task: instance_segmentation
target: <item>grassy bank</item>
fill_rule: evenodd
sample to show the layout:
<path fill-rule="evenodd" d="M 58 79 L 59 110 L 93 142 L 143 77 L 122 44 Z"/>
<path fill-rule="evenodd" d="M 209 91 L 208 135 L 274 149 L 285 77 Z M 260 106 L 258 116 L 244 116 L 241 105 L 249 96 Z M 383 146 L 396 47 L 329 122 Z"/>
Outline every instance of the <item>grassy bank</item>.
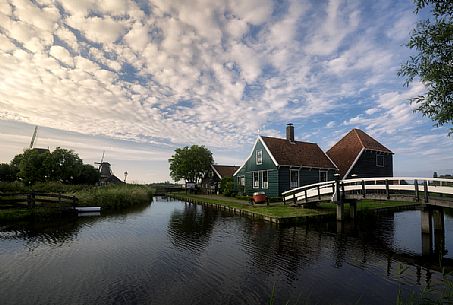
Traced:
<path fill-rule="evenodd" d="M 322 203 L 315 207 L 311 208 L 306 208 L 294 207 L 280 203 L 272 203 L 268 206 L 264 205 L 250 205 L 247 200 L 242 200 L 230 197 L 226 197 L 219 195 L 199 195 L 180 193 L 175 193 L 171 196 L 181 200 L 193 200 L 209 204 L 218 205 L 252 213 L 266 217 L 281 219 L 310 217 L 319 216 L 336 215 L 336 205 L 330 202 Z M 408 202 L 395 202 L 381 201 L 363 200 L 358 202 L 357 207 L 357 211 L 370 211 L 385 208 L 390 208 L 407 206 L 412 204 Z M 345 213 L 349 214 L 349 205 L 345 204 Z"/>
<path fill-rule="evenodd" d="M 30 187 L 18 182 L 12 183 L 0 183 L 0 193 L 28 193 L 32 191 L 50 193 L 59 193 L 71 196 L 76 196 L 79 200 L 79 206 L 99 206 L 104 210 L 118 210 L 148 203 L 152 200 L 153 193 L 150 187 L 143 185 L 137 185 L 127 184 L 102 186 L 98 187 L 85 185 L 66 185 L 59 183 L 42 183 L 36 184 Z M 58 207 L 58 204 L 47 204 L 43 206 L 38 205 L 33 209 L 26 208 L 24 203 L 24 207 L 5 208 L 0 210 L 0 220 L 14 220 L 37 217 L 37 218 L 52 217 L 56 215 L 61 215 L 60 209 L 51 208 L 48 206 Z"/>
<path fill-rule="evenodd" d="M 79 200 L 79 206 L 99 206 L 106 210 L 116 210 L 126 208 L 140 204 L 149 203 L 152 199 L 153 193 L 151 188 L 143 185 L 137 185 L 124 184 L 120 185 L 114 185 L 84 189 L 72 193 L 71 195 L 75 195 Z"/>

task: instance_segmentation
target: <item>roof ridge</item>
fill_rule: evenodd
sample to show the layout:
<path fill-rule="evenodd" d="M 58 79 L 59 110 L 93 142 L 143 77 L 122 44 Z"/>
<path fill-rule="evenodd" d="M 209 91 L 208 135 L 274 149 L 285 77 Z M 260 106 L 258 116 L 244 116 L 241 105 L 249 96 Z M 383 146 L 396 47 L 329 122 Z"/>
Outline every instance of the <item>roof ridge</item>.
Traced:
<path fill-rule="evenodd" d="M 354 131 L 356 135 L 359 140 L 360 143 L 363 148 L 365 148 L 365 146 L 358 132 L 359 129 L 355 128 L 353 128 Z"/>
<path fill-rule="evenodd" d="M 295 139 L 293 143 L 297 143 L 312 144 L 319 145 L 315 142 L 311 142 L 296 140 Z M 268 136 L 260 136 L 263 138 L 269 138 L 285 141 L 289 141 L 285 138 L 280 138 Z"/>

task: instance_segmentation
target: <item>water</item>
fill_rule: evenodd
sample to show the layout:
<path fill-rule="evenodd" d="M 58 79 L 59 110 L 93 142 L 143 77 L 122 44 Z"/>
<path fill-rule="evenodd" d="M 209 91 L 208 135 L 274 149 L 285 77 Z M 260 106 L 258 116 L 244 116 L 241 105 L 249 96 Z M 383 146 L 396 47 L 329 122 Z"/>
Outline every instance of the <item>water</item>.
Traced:
<path fill-rule="evenodd" d="M 345 304 L 394 304 L 399 289 L 405 294 L 438 284 L 442 277 L 436 264 L 421 257 L 420 211 L 409 211 L 362 217 L 356 224 L 346 222 L 343 227 L 337 227 L 337 222 L 286 227 L 280 227 L 208 208 L 158 198 L 150 205 L 120 214 L 102 217 L 68 219 L 52 222 L 0 226 L 0 304 L 254 304 L 267 304 L 274 288 L 278 304 Z M 445 263 L 450 264 L 453 254 L 453 218 L 447 215 L 445 219 L 446 239 Z M 401 266 L 407 268 L 402 275 L 398 271 Z"/>

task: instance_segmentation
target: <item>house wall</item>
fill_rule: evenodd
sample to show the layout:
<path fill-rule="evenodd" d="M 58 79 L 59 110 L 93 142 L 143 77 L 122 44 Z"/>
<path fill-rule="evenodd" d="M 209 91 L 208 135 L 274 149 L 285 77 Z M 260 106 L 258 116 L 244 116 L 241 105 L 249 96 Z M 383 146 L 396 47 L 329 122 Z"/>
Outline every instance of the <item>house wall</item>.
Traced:
<path fill-rule="evenodd" d="M 362 178 L 385 177 L 393 177 L 393 155 L 389 153 L 382 153 L 374 151 L 369 150 L 365 150 L 357 161 L 356 163 L 345 179 L 350 179 L 353 174 L 357 175 L 357 178 Z M 376 154 L 384 155 L 384 166 L 379 168 L 376 164 Z"/>
<path fill-rule="evenodd" d="M 332 169 L 327 170 L 323 169 L 311 168 L 291 168 L 287 166 L 281 166 L 279 170 L 279 183 L 280 181 L 279 189 L 279 194 L 286 191 L 290 190 L 290 170 L 298 169 L 299 173 L 299 186 L 303 186 L 320 182 L 319 178 L 320 174 L 319 171 L 327 171 L 327 175 L 328 181 L 334 180 L 334 175 L 336 171 Z"/>
<path fill-rule="evenodd" d="M 251 195 L 255 192 L 261 191 L 265 192 L 268 196 L 273 197 L 279 197 L 278 176 L 278 172 L 277 168 L 261 142 L 259 140 L 256 144 L 250 157 L 246 162 L 242 169 L 234 176 L 234 183 L 236 191 L 240 191 L 240 187 L 238 186 L 237 179 L 238 176 L 245 176 L 245 188 L 244 190 L 247 195 Z M 264 170 L 268 170 L 268 188 L 266 189 L 263 188 L 261 175 Z M 254 189 L 253 185 L 253 172 L 255 171 L 259 172 L 259 187 Z M 262 164 L 256 164 L 256 151 L 260 150 L 262 151 Z"/>

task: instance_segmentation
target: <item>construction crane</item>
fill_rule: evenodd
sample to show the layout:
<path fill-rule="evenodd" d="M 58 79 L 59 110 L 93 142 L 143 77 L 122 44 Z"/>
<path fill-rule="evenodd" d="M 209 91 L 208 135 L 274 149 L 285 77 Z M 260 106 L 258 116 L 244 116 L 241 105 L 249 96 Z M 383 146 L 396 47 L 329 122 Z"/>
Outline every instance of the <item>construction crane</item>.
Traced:
<path fill-rule="evenodd" d="M 35 126 L 34 132 L 33 134 L 29 148 L 30 149 L 32 149 L 34 144 L 36 140 L 38 128 L 38 126 Z"/>

